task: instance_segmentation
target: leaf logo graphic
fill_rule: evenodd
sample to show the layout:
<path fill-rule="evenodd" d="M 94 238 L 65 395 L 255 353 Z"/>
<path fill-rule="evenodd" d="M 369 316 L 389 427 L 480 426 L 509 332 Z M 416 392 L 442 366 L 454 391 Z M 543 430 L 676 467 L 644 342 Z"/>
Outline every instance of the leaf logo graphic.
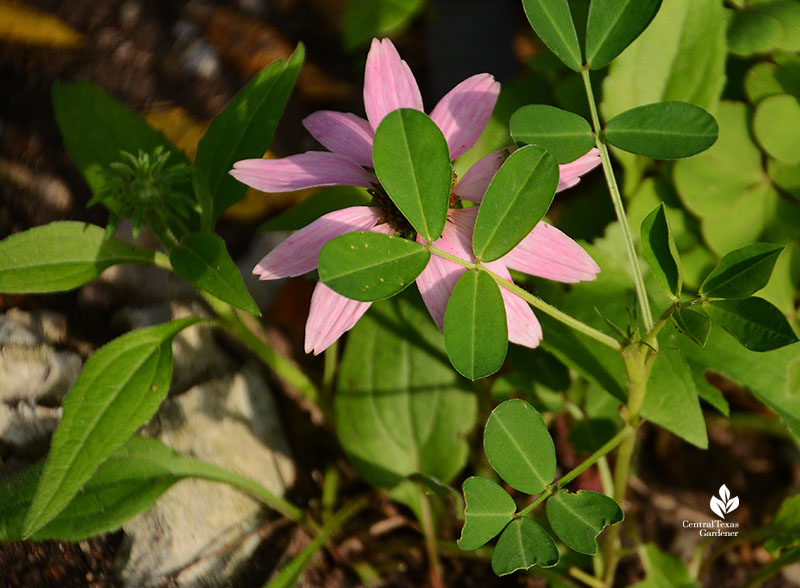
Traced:
<path fill-rule="evenodd" d="M 737 509 L 739 505 L 739 501 L 738 497 L 730 497 L 730 491 L 724 483 L 719 490 L 719 498 L 713 495 L 710 501 L 710 508 L 714 513 L 723 519 L 726 519 L 725 515 Z"/>

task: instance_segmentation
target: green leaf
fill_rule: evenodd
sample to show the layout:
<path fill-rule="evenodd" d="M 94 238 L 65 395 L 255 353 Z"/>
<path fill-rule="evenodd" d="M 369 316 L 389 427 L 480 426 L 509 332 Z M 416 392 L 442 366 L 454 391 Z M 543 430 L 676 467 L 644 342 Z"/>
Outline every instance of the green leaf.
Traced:
<path fill-rule="evenodd" d="M 611 65 L 603 83 L 601 111 L 607 120 L 618 114 L 637 106 L 664 101 L 682 101 L 692 103 L 714 113 L 725 82 L 725 66 L 727 59 L 726 37 L 726 14 L 720 0 L 672 0 L 664 3 L 650 25 Z M 648 163 L 646 159 L 622 152 L 618 154 L 626 173 L 626 184 L 636 185 Z"/>
<path fill-rule="evenodd" d="M 106 183 L 106 178 L 98 172 L 102 167 L 121 160 L 120 152 L 124 150 L 134 155 L 141 151 L 151 153 L 160 146 L 170 153 L 168 165 L 188 164 L 186 157 L 160 132 L 155 130 L 137 114 L 129 110 L 93 83 L 83 80 L 79 80 L 72 83 L 57 82 L 53 85 L 52 98 L 54 113 L 66 147 L 74 163 L 84 176 L 95 195 Z"/>
<path fill-rule="evenodd" d="M 796 165 L 786 164 L 773 159 L 768 160 L 768 173 L 771 181 L 781 189 L 800 201 L 800 165 Z"/>
<path fill-rule="evenodd" d="M 243 199 L 248 188 L 229 174 L 234 162 L 245 159 L 262 157 L 271 144 L 275 129 L 282 115 L 305 57 L 304 47 L 301 43 L 288 60 L 279 59 L 260 72 L 239 92 L 222 112 L 214 118 L 208 130 L 198 144 L 193 181 L 196 193 L 202 209 L 204 229 L 212 229 L 219 215 L 226 209 Z"/>
<path fill-rule="evenodd" d="M 606 66 L 637 38 L 647 27 L 653 19 L 661 6 L 661 0 L 591 0 L 586 35 L 586 61 L 591 69 L 599 69 Z"/>
<path fill-rule="evenodd" d="M 755 8 L 751 10 L 737 10 L 729 11 L 731 15 L 727 34 L 729 50 L 732 54 L 742 56 L 750 56 L 755 54 L 767 52 L 778 44 L 783 34 L 783 28 L 778 20 L 768 13 Z"/>
<path fill-rule="evenodd" d="M 172 340 L 182 330 L 200 319 L 188 318 L 128 333 L 100 348 L 87 360 L 81 373 L 63 401 L 63 416 L 53 436 L 50 451 L 29 512 L 24 525 L 24 536 L 30 536 L 51 520 L 67 505 L 102 462 L 138 428 L 153 416 L 168 392 L 172 369 Z"/>
<path fill-rule="evenodd" d="M 800 103 L 797 97 L 787 94 L 780 94 L 765 98 L 759 102 L 756 108 L 753 120 L 753 132 L 758 142 L 769 155 L 782 162 L 793 164 L 800 163 Z"/>
<path fill-rule="evenodd" d="M 702 449 L 708 448 L 708 441 L 705 422 L 690 367 L 681 351 L 676 349 L 663 349 L 658 353 L 652 366 L 641 414 L 648 420 L 661 426 L 690 443 Z"/>
<path fill-rule="evenodd" d="M 330 240 L 323 247 L 319 256 L 319 276 L 324 283 L 340 294 L 349 298 L 367 302 L 391 297 L 409 286 L 425 268 L 430 258 L 430 252 L 422 245 L 413 241 L 380 233 L 368 232 L 355 232 L 345 234 Z"/>
<path fill-rule="evenodd" d="M 489 462 L 495 471 L 512 487 L 528 494 L 539 494 L 553 481 L 556 469 L 556 462 L 554 444 L 541 416 L 531 404 L 519 399 L 513 399 L 504 402 L 494 409 L 487 422 L 484 434 L 484 446 Z"/>
<path fill-rule="evenodd" d="M 782 33 L 775 46 L 777 49 L 781 49 L 787 52 L 796 52 L 800 51 L 800 5 L 794 0 L 761 0 L 753 3 L 756 10 L 764 11 L 779 22 L 781 26 Z"/>
<path fill-rule="evenodd" d="M 225 243 L 216 233 L 202 231 L 186 235 L 170 252 L 170 262 L 176 273 L 198 288 L 211 294 L 218 298 L 252 314 L 260 316 L 260 311 L 247 290 L 238 268 L 228 253 Z"/>
<path fill-rule="evenodd" d="M 679 255 L 666 216 L 665 207 L 663 203 L 645 218 L 641 225 L 641 240 L 644 256 L 654 276 L 663 290 L 674 299 L 679 299 L 682 286 L 682 279 Z"/>
<path fill-rule="evenodd" d="M 749 101 L 753 104 L 757 104 L 760 100 L 769 96 L 781 94 L 791 94 L 797 97 L 800 96 L 800 64 L 783 67 L 771 62 L 759 62 L 749 69 L 744 79 L 744 87 Z"/>
<path fill-rule="evenodd" d="M 448 484 L 465 465 L 468 454 L 466 435 L 474 428 L 477 408 L 475 394 L 451 367 L 446 356 L 441 333 L 431 320 L 419 297 L 408 292 L 397 297 L 376 303 L 350 332 L 340 367 L 335 405 L 335 418 L 338 439 L 355 469 L 369 484 L 393 490 L 403 485 L 414 486 L 406 478 L 418 471 Z"/>
<path fill-rule="evenodd" d="M 548 210 L 555 194 L 559 179 L 559 168 L 553 156 L 542 148 L 534 145 L 529 145 L 517 150 L 508 157 L 493 178 L 483 198 L 476 220 L 473 236 L 473 250 L 478 260 L 490 262 L 500 258 L 516 246 L 534 227 Z"/>
<path fill-rule="evenodd" d="M 511 136 L 519 144 L 536 144 L 550 152 L 555 158 L 558 164 L 565 164 L 575 160 L 589 151 L 595 145 L 595 139 L 588 121 L 574 113 L 544 104 L 531 104 L 518 109 L 511 117 L 509 124 Z"/>
<path fill-rule="evenodd" d="M 678 557 L 662 551 L 653 543 L 649 543 L 638 548 L 638 553 L 646 572 L 646 579 L 633 585 L 630 588 L 699 588 L 699 583 L 693 580 L 683 561 Z"/>
<path fill-rule="evenodd" d="M 580 45 L 570 10 L 567 0 L 523 0 L 523 5 L 527 18 L 535 32 L 553 53 L 565 64 L 574 71 L 580 72 L 583 63 Z"/>
<path fill-rule="evenodd" d="M 425 114 L 413 109 L 398 109 L 385 116 L 376 130 L 373 145 L 373 159 L 376 173 L 382 185 L 394 203 L 420 235 L 429 242 L 436 239 L 441 235 L 446 219 L 453 176 L 448 146 L 443 134 L 436 124 Z"/>
<path fill-rule="evenodd" d="M 770 351 L 797 342 L 798 339 L 785 317 L 776 307 L 762 298 L 750 297 L 750 298 L 710 301 L 703 304 L 703 308 L 713 321 L 734 336 L 743 346 L 752 351 Z"/>
<path fill-rule="evenodd" d="M 557 548 L 553 540 L 545 530 L 530 518 L 523 517 L 513 521 L 506 527 L 496 545 L 492 558 L 492 570 L 499 576 L 507 575 L 519 570 L 527 570 L 534 566 L 551 567 L 558 563 L 559 557 Z"/>
<path fill-rule="evenodd" d="M 127 244 L 105 234 L 104 230 L 94 225 L 70 221 L 61 221 L 30 229 L 10 236 L 0 242 L 0 293 L 43 293 L 69 290 L 80 286 L 99 276 L 104 270 L 113 265 L 126 263 L 139 264 L 153 264 L 154 252 Z"/>
<path fill-rule="evenodd" d="M 657 159 L 673 159 L 689 157 L 707 149 L 717 140 L 719 129 L 714 117 L 700 107 L 684 102 L 663 102 L 637 107 L 622 113 L 609 120 L 604 131 L 605 139 L 612 145 L 629 152 Z"/>
<path fill-rule="evenodd" d="M 701 347 L 704 347 L 711 329 L 711 323 L 710 319 L 701 313 L 690 308 L 680 307 L 675 309 L 671 317 L 674 324 L 681 332 Z"/>
<path fill-rule="evenodd" d="M 260 225 L 258 229 L 260 232 L 279 231 L 294 231 L 303 228 L 327 213 L 353 206 L 362 206 L 371 204 L 371 197 L 361 188 L 350 186 L 330 186 L 323 189 Z"/>
<path fill-rule="evenodd" d="M 474 380 L 493 374 L 502 367 L 506 355 L 508 343 L 507 322 L 504 303 L 499 287 L 489 275 L 484 272 L 475 270 L 465 272 L 457 281 L 447 305 L 444 318 L 444 336 L 448 357 L 457 371 L 467 378 Z"/>
<path fill-rule="evenodd" d="M 769 538 L 764 542 L 764 548 L 775 556 L 782 550 L 800 545 L 800 494 L 796 494 L 784 500 L 772 521 L 763 528 Z"/>
<path fill-rule="evenodd" d="M 502 531 L 512 519 L 516 509 L 516 505 L 512 497 L 501 487 L 495 483 L 484 478 L 472 476 L 463 483 L 463 492 L 466 505 L 465 512 L 465 522 L 458 543 L 459 547 L 464 550 L 472 550 L 482 546 Z"/>
<path fill-rule="evenodd" d="M 183 478 L 190 477 L 230 483 L 240 477 L 214 465 L 180 455 L 159 441 L 134 435 L 112 453 L 85 483 L 81 489 L 55 518 L 29 537 L 34 540 L 55 539 L 77 541 L 103 533 L 115 530 L 132 517 L 146 510 L 172 485 Z M 41 462 L 24 471 L 0 481 L 0 541 L 18 541 L 23 539 L 22 524 L 32 500 L 45 463 Z"/>
<path fill-rule="evenodd" d="M 388 36 L 405 28 L 423 9 L 426 5 L 425 0 L 347 0 L 342 17 L 341 31 L 344 45 L 346 49 L 351 50 L 368 42 L 374 37 L 379 38 Z"/>
<path fill-rule="evenodd" d="M 573 495 L 565 490 L 560 490 L 546 501 L 546 513 L 549 524 L 557 536 L 570 548 L 580 553 L 591 555 L 597 553 L 598 547 L 596 539 L 605 527 L 621 522 L 624 516 L 619 506 L 612 498 L 600 493 L 582 490 Z"/>
<path fill-rule="evenodd" d="M 725 255 L 700 286 L 700 295 L 716 298 L 745 298 L 752 295 L 764 287 L 768 282 L 775 264 L 784 247 L 767 243 L 753 243 Z"/>
<path fill-rule="evenodd" d="M 601 448 L 604 444 L 612 439 L 619 429 L 617 422 L 611 418 L 587 418 L 577 422 L 572 428 L 569 433 L 568 440 L 577 453 L 589 454 Z"/>

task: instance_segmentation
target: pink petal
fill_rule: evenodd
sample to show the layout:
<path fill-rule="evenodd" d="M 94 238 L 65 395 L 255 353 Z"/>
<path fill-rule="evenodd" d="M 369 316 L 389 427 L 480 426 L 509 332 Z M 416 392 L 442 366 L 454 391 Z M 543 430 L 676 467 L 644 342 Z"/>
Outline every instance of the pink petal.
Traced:
<path fill-rule="evenodd" d="M 377 129 L 378 125 L 386 114 L 399 108 L 411 108 L 419 110 L 423 110 L 422 98 L 415 79 L 406 62 L 401 59 L 395 47 L 389 39 L 373 39 L 366 63 L 364 89 L 364 103 L 367 117 L 373 129 Z"/>
<path fill-rule="evenodd" d="M 500 286 L 501 293 L 504 303 L 506 312 L 509 341 L 521 345 L 531 348 L 537 347 L 542 338 L 542 331 L 540 325 L 528 303 L 515 294 Z M 500 260 L 483 265 L 506 280 L 512 281 L 509 272 Z"/>
<path fill-rule="evenodd" d="M 601 160 L 599 152 L 596 148 L 592 148 L 589 152 L 572 162 L 565 164 L 559 166 L 560 176 L 557 192 L 561 191 L 574 186 L 580 182 L 580 177 L 601 164 Z"/>
<path fill-rule="evenodd" d="M 480 203 L 492 179 L 503 163 L 514 149 L 505 148 L 490 153 L 479 160 L 469 169 L 455 186 L 453 192 L 462 199 L 468 200 L 476 203 Z"/>
<path fill-rule="evenodd" d="M 305 338 L 305 351 L 316 355 L 322 352 L 344 333 L 353 327 L 370 306 L 371 302 L 362 302 L 349 299 L 335 292 L 323 283 L 319 281 L 313 292 L 309 314 L 306 325 Z"/>
<path fill-rule="evenodd" d="M 450 156 L 453 161 L 464 153 L 475 143 L 487 124 L 494 108 L 500 89 L 500 84 L 489 74 L 479 74 L 466 79 L 455 87 L 442 98 L 431 113 L 431 118 L 439 127 L 447 140 L 450 151 Z"/>
<path fill-rule="evenodd" d="M 425 269 L 417 278 L 416 283 L 425 304 L 436 325 L 442 330 L 445 312 L 447 304 L 457 281 L 466 270 L 463 266 L 433 254 Z"/>
<path fill-rule="evenodd" d="M 373 167 L 372 158 L 372 149 L 373 131 L 368 121 L 354 114 L 330 111 L 317 111 L 304 119 L 303 124 L 315 139 L 332 152 L 348 156 L 361 165 L 367 167 Z"/>
<path fill-rule="evenodd" d="M 544 222 L 539 222 L 529 234 L 511 251 L 498 261 L 510 268 L 532 275 L 567 283 L 594 280 L 600 271 L 599 266 L 579 244 L 558 229 Z"/>
<path fill-rule="evenodd" d="M 346 233 L 374 229 L 381 215 L 377 209 L 365 206 L 355 206 L 328 213 L 293 234 L 274 249 L 257 264 L 252 272 L 264 280 L 302 275 L 317 267 L 319 252 L 328 240 Z"/>
<path fill-rule="evenodd" d="M 319 186 L 346 185 L 369 187 L 378 180 L 354 161 L 348 157 L 334 153 L 313 151 L 278 159 L 249 159 L 236 162 L 233 169 L 229 173 L 242 183 L 265 192 L 284 192 Z"/>

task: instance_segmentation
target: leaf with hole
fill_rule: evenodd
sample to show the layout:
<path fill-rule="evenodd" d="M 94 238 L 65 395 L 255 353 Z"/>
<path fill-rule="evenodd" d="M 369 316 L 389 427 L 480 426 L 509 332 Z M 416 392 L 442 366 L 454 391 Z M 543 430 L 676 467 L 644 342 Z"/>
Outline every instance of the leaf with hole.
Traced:
<path fill-rule="evenodd" d="M 168 393 L 172 371 L 172 341 L 179 332 L 200 319 L 188 318 L 127 333 L 100 348 L 87 360 L 81 373 L 63 401 L 63 415 L 53 436 L 50 449 L 23 531 L 25 536 L 30 536 L 55 517 L 71 500 L 104 460 L 154 414 Z"/>
<path fill-rule="evenodd" d="M 260 311 L 247 290 L 239 270 L 228 252 L 224 241 L 215 233 L 203 231 L 185 235 L 170 252 L 170 262 L 176 273 L 198 288 L 213 295 L 221 300 L 257 316 L 261 315 Z"/>
<path fill-rule="evenodd" d="M 679 254 L 666 217 L 664 204 L 663 203 L 645 218 L 641 225 L 641 242 L 644 255 L 653 274 L 661 288 L 673 299 L 679 299 L 682 286 L 682 279 Z"/>
<path fill-rule="evenodd" d="M 490 464 L 503 479 L 514 488 L 528 494 L 539 494 L 553 481 L 556 469 L 555 451 L 553 441 L 538 411 L 531 404 L 519 399 L 513 399 L 504 402 L 494 409 L 487 422 L 484 434 L 484 447 Z"/>
<path fill-rule="evenodd" d="M 492 179 L 483 198 L 476 220 L 473 235 L 473 250 L 476 257 L 482 261 L 495 261 L 510 251 L 527 235 L 542 218 L 552 203 L 559 180 L 559 169 L 554 157 L 540 146 L 530 145 L 519 149 L 509 156 Z"/>
<path fill-rule="evenodd" d="M 762 298 L 751 297 L 739 299 L 715 300 L 706 303 L 702 306 L 714 323 L 718 324 L 740 342 L 743 346 L 752 351 L 770 351 L 797 342 L 798 338 L 784 315 L 773 305 Z"/>
<path fill-rule="evenodd" d="M 591 555 L 597 553 L 598 547 L 596 538 L 606 526 L 614 525 L 622 521 L 624 516 L 619 506 L 612 498 L 600 493 L 582 490 L 572 494 L 565 490 L 560 490 L 547 500 L 545 509 L 548 521 L 555 534 L 570 548 L 580 553 Z"/>
<path fill-rule="evenodd" d="M 430 252 L 423 246 L 415 241 L 373 232 L 353 232 L 332 239 L 323 246 L 319 256 L 319 276 L 324 283 L 340 294 L 352 299 L 368 302 L 391 297 L 409 286 L 425 268 L 430 258 Z"/>
<path fill-rule="evenodd" d="M 465 522 L 458 543 L 459 547 L 464 550 L 472 550 L 482 546 L 502 531 L 513 518 L 516 509 L 516 505 L 512 497 L 499 485 L 485 478 L 472 476 L 463 483 L 463 492 L 466 505 L 465 512 Z"/>
<path fill-rule="evenodd" d="M 715 118 L 702 108 L 686 102 L 663 102 L 641 106 L 621 113 L 609 120 L 604 131 L 604 138 L 612 145 L 625 151 L 657 159 L 675 159 L 688 157 L 706 150 L 717 140 L 719 129 Z"/>
<path fill-rule="evenodd" d="M 577 114 L 551 106 L 542 104 L 532 104 L 520 108 L 511 116 L 509 127 L 512 137 L 518 144 L 536 144 L 548 151 L 554 156 L 558 164 L 565 164 L 573 161 L 585 154 L 595 145 L 595 139 L 588 121 Z"/>
<path fill-rule="evenodd" d="M 784 247 L 779 245 L 764 243 L 753 243 L 725 255 L 700 286 L 700 294 L 707 297 L 718 298 L 745 298 L 750 296 L 767 285 L 774 266 Z"/>
<path fill-rule="evenodd" d="M 154 252 L 124 243 L 106 234 L 104 230 L 94 225 L 70 221 L 60 221 L 33 228 L 10 236 L 0 242 L 0 293 L 41 293 L 65 291 L 79 287 L 97 277 L 108 267 L 118 264 L 153 264 Z"/>
<path fill-rule="evenodd" d="M 506 355 L 508 343 L 507 322 L 505 308 L 499 287 L 487 273 L 478 270 L 465 272 L 457 281 L 447 305 L 444 318 L 444 333 L 446 349 L 451 362 L 458 372 L 469 379 L 474 380 L 493 374 L 502 367 Z"/>
<path fill-rule="evenodd" d="M 605 66 L 615 58 L 643 32 L 654 18 L 661 5 L 661 0 L 591 0 L 586 33 L 586 62 L 591 69 L 599 69 Z"/>
<path fill-rule="evenodd" d="M 446 220 L 453 177 L 449 151 L 445 138 L 438 126 L 425 113 L 412 109 L 398 109 L 386 115 L 376 129 L 373 144 L 373 160 L 376 173 L 383 187 L 394 203 L 414 228 L 425 239 L 431 241 L 440 237 Z"/>
<path fill-rule="evenodd" d="M 559 559 L 558 550 L 552 538 L 540 525 L 529 518 L 523 517 L 513 521 L 506 527 L 496 545 L 492 558 L 492 570 L 499 576 L 507 575 L 518 570 L 527 570 L 534 566 L 551 567 L 557 564 Z"/>
<path fill-rule="evenodd" d="M 531 27 L 552 52 L 565 64 L 573 70 L 579 72 L 583 62 L 580 44 L 567 0 L 523 0 L 523 7 Z"/>

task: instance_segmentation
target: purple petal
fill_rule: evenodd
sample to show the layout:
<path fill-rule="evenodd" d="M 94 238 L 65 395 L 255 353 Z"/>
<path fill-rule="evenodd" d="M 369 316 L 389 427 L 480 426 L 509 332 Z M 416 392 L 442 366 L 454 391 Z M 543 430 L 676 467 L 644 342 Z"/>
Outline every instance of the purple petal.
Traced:
<path fill-rule="evenodd" d="M 304 119 L 303 123 L 306 128 L 316 140 L 332 152 L 348 156 L 361 165 L 367 167 L 372 167 L 372 149 L 373 131 L 368 121 L 354 114 L 330 111 L 317 111 Z"/>
<path fill-rule="evenodd" d="M 357 163 L 348 157 L 334 153 L 313 151 L 278 159 L 249 159 L 236 162 L 233 169 L 229 173 L 242 183 L 265 192 L 287 192 L 312 187 L 336 185 L 347 185 L 369 187 L 378 180 Z"/>
<path fill-rule="evenodd" d="M 461 198 L 476 203 L 480 203 L 492 179 L 503 163 L 514 149 L 505 148 L 490 153 L 479 160 L 469 169 L 455 186 L 453 192 Z"/>
<path fill-rule="evenodd" d="M 305 351 L 316 355 L 322 352 L 344 333 L 353 327 L 370 306 L 371 302 L 362 302 L 349 299 L 335 292 L 320 281 L 316 286 L 312 295 L 311 305 L 306 325 L 305 340 Z"/>
<path fill-rule="evenodd" d="M 419 110 L 423 110 L 422 98 L 415 79 L 406 62 L 401 59 L 395 47 L 389 39 L 373 39 L 366 63 L 364 89 L 364 103 L 367 117 L 373 129 L 377 129 L 378 125 L 386 114 L 399 108 L 411 108 Z"/>
<path fill-rule="evenodd" d="M 592 148 L 589 152 L 574 161 L 559 166 L 560 177 L 557 192 L 570 188 L 579 183 L 581 176 L 585 174 L 601 164 L 601 160 L 599 152 L 596 148 Z"/>
<path fill-rule="evenodd" d="M 455 87 L 442 98 L 431 113 L 431 118 L 439 127 L 447 140 L 450 151 L 450 156 L 453 161 L 464 153 L 475 143 L 487 124 L 494 108 L 500 89 L 500 84 L 489 74 L 479 74 L 466 79 Z"/>
<path fill-rule="evenodd" d="M 506 312 L 509 342 L 532 348 L 537 347 L 542 339 L 542 331 L 540 325 L 528 303 L 515 294 L 500 286 L 501 295 L 503 299 Z M 508 281 L 512 281 L 509 272 L 500 260 L 494 262 L 483 264 L 489 269 Z"/>
<path fill-rule="evenodd" d="M 498 261 L 512 269 L 532 275 L 561 282 L 571 283 L 582 281 L 594 280 L 600 271 L 599 266 L 579 244 L 558 229 L 544 222 L 539 222 L 529 234 L 513 249 Z"/>
<path fill-rule="evenodd" d="M 365 206 L 355 206 L 328 213 L 293 234 L 275 248 L 258 263 L 252 272 L 264 280 L 302 275 L 317 268 L 319 252 L 328 240 L 346 233 L 374 229 L 381 215 L 377 209 Z"/>

